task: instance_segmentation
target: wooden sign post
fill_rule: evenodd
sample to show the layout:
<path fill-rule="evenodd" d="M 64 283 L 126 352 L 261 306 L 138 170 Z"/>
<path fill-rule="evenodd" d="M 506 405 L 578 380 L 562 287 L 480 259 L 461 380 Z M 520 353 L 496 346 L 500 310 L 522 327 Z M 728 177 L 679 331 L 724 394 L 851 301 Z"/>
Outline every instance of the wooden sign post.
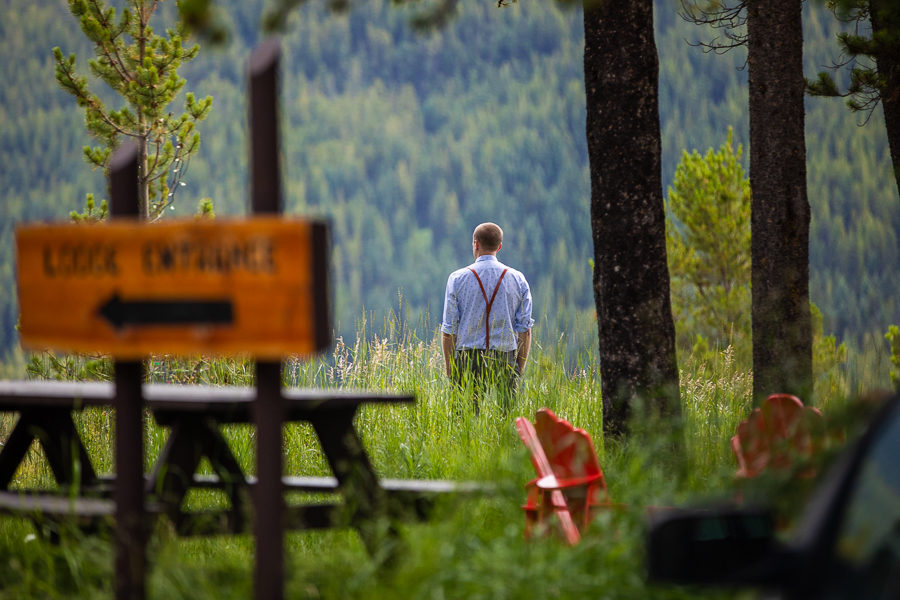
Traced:
<path fill-rule="evenodd" d="M 114 362 L 114 380 L 116 391 L 116 438 L 115 457 L 117 474 L 113 495 L 116 507 L 115 550 L 115 591 L 117 600 L 143 600 L 145 595 L 146 547 L 148 531 L 144 502 L 143 451 L 143 404 L 142 390 L 143 368 L 139 359 Z M 138 199 L 139 152 L 136 143 L 123 145 L 115 151 L 110 164 L 111 216 L 136 218 L 139 212 Z M 20 295 L 20 319 L 26 319 L 27 311 Z M 19 263 L 20 293 L 22 289 L 23 265 Z"/>
<path fill-rule="evenodd" d="M 278 145 L 278 89 L 279 43 L 270 39 L 254 51 L 249 64 L 251 150 L 251 209 L 255 216 L 245 220 L 192 220 L 154 224 L 138 223 L 138 147 L 131 142 L 116 149 L 111 162 L 111 218 L 108 223 L 23 226 L 17 229 L 20 329 L 23 347 L 109 354 L 115 359 L 116 473 L 114 496 L 116 508 L 116 599 L 142 600 L 145 592 L 147 525 L 144 503 L 142 360 L 150 354 L 245 354 L 257 359 L 254 411 L 257 447 L 257 482 L 254 488 L 256 559 L 254 588 L 257 599 L 278 600 L 283 597 L 283 534 L 285 523 L 282 471 L 282 429 L 286 411 L 281 386 L 281 357 L 293 354 L 308 355 L 325 349 L 331 344 L 331 322 L 328 292 L 328 228 L 325 222 L 280 218 L 282 208 Z M 352 418 L 357 404 L 351 404 L 333 453 L 340 458 L 337 473 L 343 473 L 348 435 L 353 443 Z M 355 461 L 371 471 L 363 451 Z M 371 486 L 378 488 L 373 472 Z"/>
<path fill-rule="evenodd" d="M 283 598 L 284 555 L 283 536 L 285 517 L 282 478 L 283 474 L 282 439 L 284 415 L 285 410 L 281 393 L 281 361 L 258 361 L 256 366 L 257 390 L 254 415 L 257 432 L 257 482 L 254 501 L 254 530 L 256 541 L 254 592 L 258 600 L 268 599 L 279 600 Z M 251 206 L 254 213 L 277 214 L 282 211 L 278 126 L 278 93 L 280 46 L 276 40 L 270 39 L 255 49 L 251 56 L 248 69 L 251 178 Z"/>

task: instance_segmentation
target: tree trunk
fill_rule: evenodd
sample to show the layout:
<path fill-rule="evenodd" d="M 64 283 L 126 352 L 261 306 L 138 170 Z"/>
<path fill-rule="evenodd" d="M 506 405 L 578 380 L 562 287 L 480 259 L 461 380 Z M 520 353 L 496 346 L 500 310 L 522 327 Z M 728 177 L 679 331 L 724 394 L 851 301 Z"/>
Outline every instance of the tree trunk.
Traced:
<path fill-rule="evenodd" d="M 587 140 L 591 179 L 591 224 L 595 258 L 593 283 L 599 328 L 599 346 L 605 435 L 617 436 L 626 433 L 633 402 L 640 401 L 657 413 L 675 415 L 680 413 L 674 326 L 671 310 L 665 239 L 665 220 L 661 179 L 661 144 L 658 102 L 658 60 L 653 27 L 653 4 L 651 0 L 627 2 L 585 2 L 584 17 L 585 40 L 584 67 L 587 107 Z"/>
<path fill-rule="evenodd" d="M 887 36 L 890 41 L 884 51 L 876 57 L 877 72 L 884 80 L 879 91 L 882 104 L 895 182 L 900 194 L 900 38 L 900 9 L 892 5 L 896 0 L 870 0 L 869 6 L 873 37 Z"/>
<path fill-rule="evenodd" d="M 140 144 L 139 157 L 139 191 L 138 195 L 139 203 L 140 219 L 148 223 L 150 219 L 150 210 L 148 156 L 147 143 L 149 135 L 149 127 L 145 120 L 142 108 L 137 107 L 137 128 L 141 135 L 138 139 Z M 140 13 L 140 23 L 138 44 L 140 64 L 144 63 L 147 51 L 146 47 L 148 39 L 148 28 L 149 18 L 156 9 L 154 1 L 148 11 L 143 0 L 134 4 L 134 9 Z"/>
<path fill-rule="evenodd" d="M 139 204 L 139 214 L 141 221 L 149 222 L 150 216 L 149 179 L 147 141 L 145 136 L 138 139 L 140 145 L 139 156 L 138 196 Z M 139 118 L 139 127 L 145 132 L 147 128 L 143 121 L 140 110 L 138 110 Z"/>
<path fill-rule="evenodd" d="M 768 394 L 782 392 L 795 394 L 805 401 L 811 400 L 812 382 L 811 322 L 809 300 L 809 236 L 810 208 L 807 197 L 804 119 L 804 80 L 802 68 L 801 0 L 756 0 L 747 3 L 748 17 L 751 216 L 753 387 L 754 402 L 759 403 Z"/>

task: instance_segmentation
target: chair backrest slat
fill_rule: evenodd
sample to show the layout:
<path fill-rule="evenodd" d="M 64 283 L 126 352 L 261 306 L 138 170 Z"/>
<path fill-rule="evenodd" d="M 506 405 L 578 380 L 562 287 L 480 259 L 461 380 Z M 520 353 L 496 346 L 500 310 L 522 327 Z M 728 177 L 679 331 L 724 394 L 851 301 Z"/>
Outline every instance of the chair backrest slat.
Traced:
<path fill-rule="evenodd" d="M 812 434 L 821 424 L 821 413 L 817 408 L 805 406 L 797 397 L 787 394 L 773 394 L 766 399 L 760 408 L 755 408 L 745 421 L 738 424 L 736 434 L 732 439 L 732 448 L 739 465 L 738 476 L 746 478 L 756 477 L 768 468 L 790 468 L 796 456 L 811 456 L 816 449 L 815 441 Z"/>
<path fill-rule="evenodd" d="M 596 484 L 590 488 L 597 502 L 608 500 L 608 493 L 602 470 L 590 435 L 583 429 L 574 427 L 567 421 L 558 417 L 549 409 L 543 407 L 537 411 L 535 422 L 535 430 L 556 476 L 561 479 L 568 479 L 593 476 L 599 476 Z"/>
<path fill-rule="evenodd" d="M 515 420 L 516 428 L 520 437 L 530 453 L 531 460 L 536 471 L 541 477 L 555 474 L 553 468 L 540 441 L 535 429 L 531 422 L 524 417 L 520 417 Z"/>

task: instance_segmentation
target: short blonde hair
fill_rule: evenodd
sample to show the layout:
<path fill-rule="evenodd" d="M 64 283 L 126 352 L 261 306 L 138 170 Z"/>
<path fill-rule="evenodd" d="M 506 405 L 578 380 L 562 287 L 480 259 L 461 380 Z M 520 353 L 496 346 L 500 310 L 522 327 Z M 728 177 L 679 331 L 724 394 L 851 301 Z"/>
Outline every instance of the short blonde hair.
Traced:
<path fill-rule="evenodd" d="M 493 252 L 499 249 L 503 239 L 503 231 L 499 226 L 491 222 L 487 222 L 479 225 L 475 228 L 473 235 L 473 239 L 477 241 L 481 245 L 483 249 L 489 252 Z"/>

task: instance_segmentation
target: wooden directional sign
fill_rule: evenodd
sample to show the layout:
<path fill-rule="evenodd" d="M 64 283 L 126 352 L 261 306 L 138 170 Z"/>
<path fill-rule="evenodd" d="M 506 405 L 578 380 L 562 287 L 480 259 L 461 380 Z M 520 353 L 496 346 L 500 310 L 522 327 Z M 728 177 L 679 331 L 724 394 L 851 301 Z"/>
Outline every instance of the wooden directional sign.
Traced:
<path fill-rule="evenodd" d="M 83 352 L 102 352 L 118 358 L 138 358 L 151 354 L 243 354 L 265 359 L 277 359 L 290 354 L 308 354 L 327 348 L 331 334 L 328 286 L 328 231 L 326 223 L 260 216 L 247 220 L 191 220 L 149 225 L 127 220 L 91 225 L 79 224 L 22 226 L 16 229 L 21 341 L 28 348 Z"/>

